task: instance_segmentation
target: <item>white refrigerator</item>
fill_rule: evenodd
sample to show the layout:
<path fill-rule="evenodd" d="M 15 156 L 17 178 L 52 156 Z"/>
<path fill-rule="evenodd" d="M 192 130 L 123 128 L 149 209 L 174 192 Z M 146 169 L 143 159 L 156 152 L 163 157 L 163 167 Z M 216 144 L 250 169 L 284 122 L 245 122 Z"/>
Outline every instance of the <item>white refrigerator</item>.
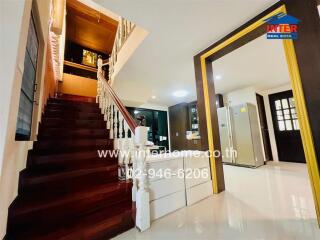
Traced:
<path fill-rule="evenodd" d="M 264 160 L 261 136 L 256 106 L 249 103 L 227 107 L 217 108 L 220 138 L 222 154 L 222 159 L 224 163 L 252 167 L 258 167 L 264 164 Z"/>

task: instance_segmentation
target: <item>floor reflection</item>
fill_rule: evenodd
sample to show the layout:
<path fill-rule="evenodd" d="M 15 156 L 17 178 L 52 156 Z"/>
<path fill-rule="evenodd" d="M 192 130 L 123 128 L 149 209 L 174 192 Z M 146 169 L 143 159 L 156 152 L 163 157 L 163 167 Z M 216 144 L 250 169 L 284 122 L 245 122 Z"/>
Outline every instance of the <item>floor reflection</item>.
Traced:
<path fill-rule="evenodd" d="M 230 166 L 224 166 L 226 182 L 226 191 L 218 195 L 213 196 L 191 206 L 179 210 L 152 223 L 151 229 L 141 233 L 133 229 L 117 237 L 116 239 L 202 239 L 228 240 L 231 239 L 249 240 L 253 239 L 262 240 L 307 240 L 320 239 L 320 231 L 317 224 L 316 217 L 306 165 L 302 164 L 286 163 L 272 163 L 257 169 L 252 169 Z"/>

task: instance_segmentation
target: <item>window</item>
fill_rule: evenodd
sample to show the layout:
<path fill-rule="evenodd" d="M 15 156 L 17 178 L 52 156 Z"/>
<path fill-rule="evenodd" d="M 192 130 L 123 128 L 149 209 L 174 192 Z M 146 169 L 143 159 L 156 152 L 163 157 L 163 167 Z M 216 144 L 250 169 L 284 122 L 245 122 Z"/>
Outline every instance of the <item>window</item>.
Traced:
<path fill-rule="evenodd" d="M 163 111 L 147 109 L 137 108 L 127 107 L 127 108 L 131 115 L 134 119 L 138 119 L 136 118 L 141 115 L 145 117 L 144 124 L 145 126 L 150 127 L 148 134 L 148 140 L 153 142 L 156 145 L 160 147 L 160 150 L 167 149 L 169 148 L 168 133 L 167 111 Z"/>
<path fill-rule="evenodd" d="M 24 62 L 24 70 L 22 78 L 22 82 L 20 95 L 18 115 L 16 131 L 16 140 L 30 140 L 32 122 L 33 106 L 35 86 L 36 81 L 37 65 L 38 56 L 39 42 L 37 35 L 33 15 L 32 13 L 31 16 L 29 26 L 26 50 Z"/>
<path fill-rule="evenodd" d="M 287 131 L 300 130 L 299 124 L 296 111 L 294 98 L 285 98 L 283 99 L 277 100 L 274 102 L 276 110 L 276 114 L 278 125 L 279 132 L 280 131 Z"/>

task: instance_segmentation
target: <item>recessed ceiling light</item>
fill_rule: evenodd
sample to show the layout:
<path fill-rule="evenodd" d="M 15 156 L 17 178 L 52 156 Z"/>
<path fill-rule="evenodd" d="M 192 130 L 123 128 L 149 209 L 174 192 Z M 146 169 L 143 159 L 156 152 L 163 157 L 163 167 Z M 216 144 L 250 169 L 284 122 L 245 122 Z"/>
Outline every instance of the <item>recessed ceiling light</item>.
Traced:
<path fill-rule="evenodd" d="M 155 99 L 156 99 L 156 96 L 154 95 L 150 98 Z"/>
<path fill-rule="evenodd" d="M 176 97 L 184 97 L 188 95 L 188 92 L 184 90 L 178 90 L 174 92 L 173 91 L 173 95 Z"/>
<path fill-rule="evenodd" d="M 215 77 L 214 75 L 214 80 L 221 80 L 222 78 L 222 76 L 220 75 L 216 75 Z"/>

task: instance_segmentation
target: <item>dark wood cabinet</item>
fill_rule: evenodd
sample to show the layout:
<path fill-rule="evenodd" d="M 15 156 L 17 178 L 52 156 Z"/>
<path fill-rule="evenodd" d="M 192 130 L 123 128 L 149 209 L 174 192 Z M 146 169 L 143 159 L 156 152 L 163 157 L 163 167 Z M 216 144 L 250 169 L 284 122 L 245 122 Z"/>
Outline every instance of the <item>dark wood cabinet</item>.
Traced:
<path fill-rule="evenodd" d="M 202 150 L 201 139 L 194 138 L 190 140 L 187 139 L 187 131 L 191 131 L 194 133 L 200 133 L 201 123 L 200 125 L 197 106 L 197 101 L 187 103 L 182 103 L 169 107 L 170 134 L 171 144 L 171 151 L 178 150 Z M 216 103 L 217 107 L 224 107 L 223 98 L 223 94 L 216 94 Z"/>
<path fill-rule="evenodd" d="M 186 103 L 181 103 L 176 105 L 169 107 L 169 113 L 170 131 L 171 151 L 178 150 L 186 150 L 186 133 L 188 126 L 189 117 L 188 116 L 188 104 Z"/>
<path fill-rule="evenodd" d="M 187 131 L 193 131 L 195 132 L 199 130 L 199 123 L 197 111 L 197 102 L 193 102 L 191 103 L 182 103 L 169 107 L 169 113 L 170 129 L 171 149 L 172 151 L 177 150 L 201 150 L 201 143 L 200 139 L 196 139 L 188 140 L 186 136 Z"/>

